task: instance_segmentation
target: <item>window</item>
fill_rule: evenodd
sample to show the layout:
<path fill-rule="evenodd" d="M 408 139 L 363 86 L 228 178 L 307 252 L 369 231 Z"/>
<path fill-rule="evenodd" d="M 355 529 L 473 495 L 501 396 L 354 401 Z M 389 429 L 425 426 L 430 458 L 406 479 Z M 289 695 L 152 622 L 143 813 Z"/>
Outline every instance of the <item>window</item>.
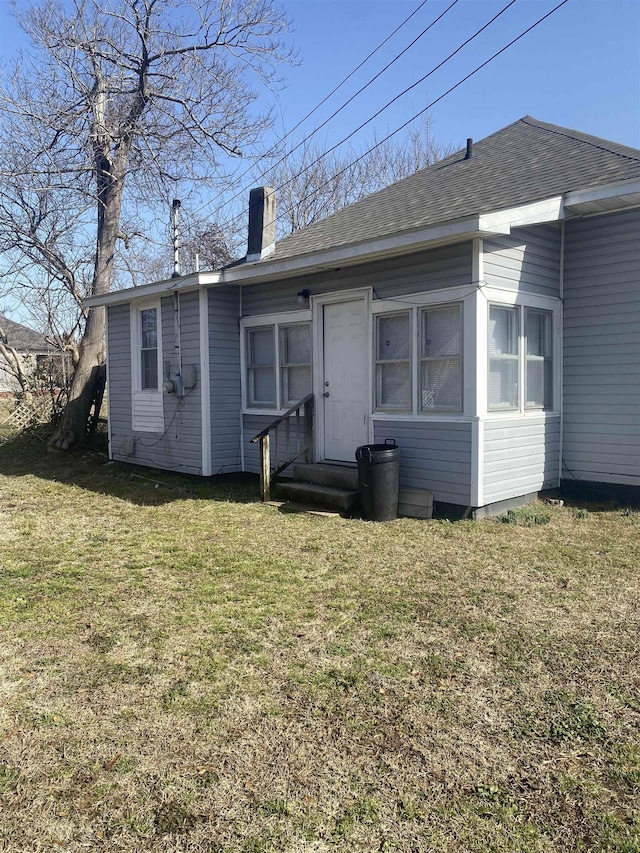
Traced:
<path fill-rule="evenodd" d="M 512 410 L 519 408 L 519 308 L 491 305 L 489 311 L 489 339 L 488 343 L 489 359 L 489 372 L 488 405 L 490 411 Z"/>
<path fill-rule="evenodd" d="M 311 392 L 311 324 L 307 322 L 276 322 L 265 325 L 245 327 L 245 369 L 246 403 L 248 408 L 281 409 L 289 408 Z"/>
<path fill-rule="evenodd" d="M 551 312 L 530 308 L 525 308 L 525 332 L 526 340 L 525 363 L 525 407 L 549 409 L 553 406 L 552 371 L 552 316 Z"/>
<path fill-rule="evenodd" d="M 141 390 L 158 390 L 159 386 L 158 355 L 158 308 L 149 308 L 139 311 L 140 331 L 140 364 Z"/>
<path fill-rule="evenodd" d="M 460 304 L 425 309 L 421 311 L 420 361 L 420 411 L 462 411 L 462 329 Z"/>
<path fill-rule="evenodd" d="M 274 326 L 251 328 L 247 332 L 247 376 L 248 380 L 247 399 L 249 405 L 257 407 L 275 407 L 274 336 Z"/>
<path fill-rule="evenodd" d="M 410 337 L 410 311 L 400 313 L 376 316 L 376 358 L 375 365 L 376 387 L 376 408 L 384 410 L 410 411 L 412 407 L 411 392 Z"/>
<path fill-rule="evenodd" d="M 281 382 L 281 408 L 290 407 L 310 393 L 311 389 L 311 327 L 309 323 L 280 326 L 280 360 Z"/>

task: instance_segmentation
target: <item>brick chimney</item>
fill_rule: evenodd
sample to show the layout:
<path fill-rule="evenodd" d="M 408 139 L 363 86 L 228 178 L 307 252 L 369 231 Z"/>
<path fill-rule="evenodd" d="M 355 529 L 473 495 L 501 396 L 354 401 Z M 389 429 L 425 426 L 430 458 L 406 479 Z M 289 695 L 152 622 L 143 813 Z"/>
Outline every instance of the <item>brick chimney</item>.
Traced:
<path fill-rule="evenodd" d="M 276 206 L 275 189 L 268 187 L 260 187 L 251 189 L 249 199 L 248 237 L 248 245 L 246 258 L 247 262 L 260 260 L 270 254 L 275 249 L 276 229 Z"/>

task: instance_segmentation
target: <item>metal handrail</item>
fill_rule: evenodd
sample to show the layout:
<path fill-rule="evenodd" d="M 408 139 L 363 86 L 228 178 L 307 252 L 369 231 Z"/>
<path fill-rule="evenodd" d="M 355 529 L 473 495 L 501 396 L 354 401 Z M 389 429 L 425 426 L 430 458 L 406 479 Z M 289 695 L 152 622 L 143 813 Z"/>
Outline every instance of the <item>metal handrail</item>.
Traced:
<path fill-rule="evenodd" d="M 310 393 L 250 440 L 250 443 L 260 442 L 260 482 L 262 501 L 270 501 L 272 479 L 304 454 L 306 462 L 312 462 L 313 403 L 314 395 Z M 285 426 L 285 454 L 286 458 L 282 465 L 279 464 L 279 456 L 280 446 L 278 428 L 283 422 Z M 296 432 L 295 437 L 295 453 L 291 455 L 291 415 L 295 415 Z M 271 470 L 270 447 L 270 436 L 274 432 L 275 444 L 275 468 Z M 300 414 L 302 410 L 304 414 L 304 446 L 300 447 Z"/>

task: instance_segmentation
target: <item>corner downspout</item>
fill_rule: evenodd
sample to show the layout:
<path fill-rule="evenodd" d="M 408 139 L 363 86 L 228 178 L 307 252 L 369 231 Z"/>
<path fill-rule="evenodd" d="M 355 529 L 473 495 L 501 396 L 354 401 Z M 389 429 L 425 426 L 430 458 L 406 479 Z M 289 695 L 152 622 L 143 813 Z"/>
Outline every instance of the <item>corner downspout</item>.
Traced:
<path fill-rule="evenodd" d="M 242 401 L 242 392 L 241 394 L 240 419 L 240 453 L 241 471 L 245 472 L 245 450 L 244 445 L 245 441 L 244 430 L 244 421 Z M 240 321 L 243 315 L 243 287 L 241 283 L 239 286 L 239 312 L 238 326 L 240 345 L 241 347 L 243 344 L 243 337 L 240 328 Z M 241 385 L 244 381 L 244 376 L 240 375 Z"/>
<path fill-rule="evenodd" d="M 559 294 L 561 302 L 560 311 L 560 337 L 559 350 L 560 370 L 558 371 L 560 378 L 559 387 L 560 423 L 559 428 L 560 432 L 559 437 L 559 485 L 561 484 L 563 473 L 563 448 L 564 426 L 564 395 L 563 391 L 564 369 L 564 346 L 563 342 L 564 334 L 564 270 L 565 248 L 565 220 L 561 219 L 560 244 Z"/>

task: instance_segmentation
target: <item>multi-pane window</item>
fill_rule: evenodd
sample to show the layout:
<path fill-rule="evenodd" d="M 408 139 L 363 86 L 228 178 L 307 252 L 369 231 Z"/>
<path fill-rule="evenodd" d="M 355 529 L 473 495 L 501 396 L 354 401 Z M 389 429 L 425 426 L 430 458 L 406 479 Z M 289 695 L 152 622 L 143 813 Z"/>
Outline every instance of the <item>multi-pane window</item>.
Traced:
<path fill-rule="evenodd" d="M 412 406 L 411 393 L 411 370 L 410 359 L 411 347 L 410 324 L 410 311 L 387 315 L 378 315 L 376 319 L 376 360 L 375 365 L 376 387 L 376 408 L 381 410 L 410 411 Z"/>
<path fill-rule="evenodd" d="M 304 323 L 278 324 L 246 328 L 246 402 L 250 408 L 289 408 L 311 392 L 311 323 Z"/>
<path fill-rule="evenodd" d="M 462 337 L 461 306 L 456 304 L 425 309 L 421 311 L 420 357 L 420 386 L 419 405 L 421 411 L 462 411 Z"/>
<path fill-rule="evenodd" d="M 488 406 L 490 411 L 510 410 L 519 408 L 519 308 L 491 305 L 489 309 L 489 338 L 488 342 L 489 360 Z"/>
<path fill-rule="evenodd" d="M 530 308 L 525 308 L 525 335 L 526 339 L 525 360 L 525 408 L 552 408 L 553 402 L 552 373 L 552 316 L 551 312 Z"/>
<path fill-rule="evenodd" d="M 267 326 L 247 329 L 247 400 L 249 405 L 257 407 L 275 407 L 275 375 L 274 366 L 275 362 L 274 331 L 274 326 Z"/>
<path fill-rule="evenodd" d="M 279 353 L 281 384 L 281 408 L 292 406 L 311 392 L 311 328 L 309 322 L 280 326 L 280 344 Z"/>
<path fill-rule="evenodd" d="M 158 390 L 158 308 L 150 308 L 139 311 L 140 327 L 141 390 Z"/>

